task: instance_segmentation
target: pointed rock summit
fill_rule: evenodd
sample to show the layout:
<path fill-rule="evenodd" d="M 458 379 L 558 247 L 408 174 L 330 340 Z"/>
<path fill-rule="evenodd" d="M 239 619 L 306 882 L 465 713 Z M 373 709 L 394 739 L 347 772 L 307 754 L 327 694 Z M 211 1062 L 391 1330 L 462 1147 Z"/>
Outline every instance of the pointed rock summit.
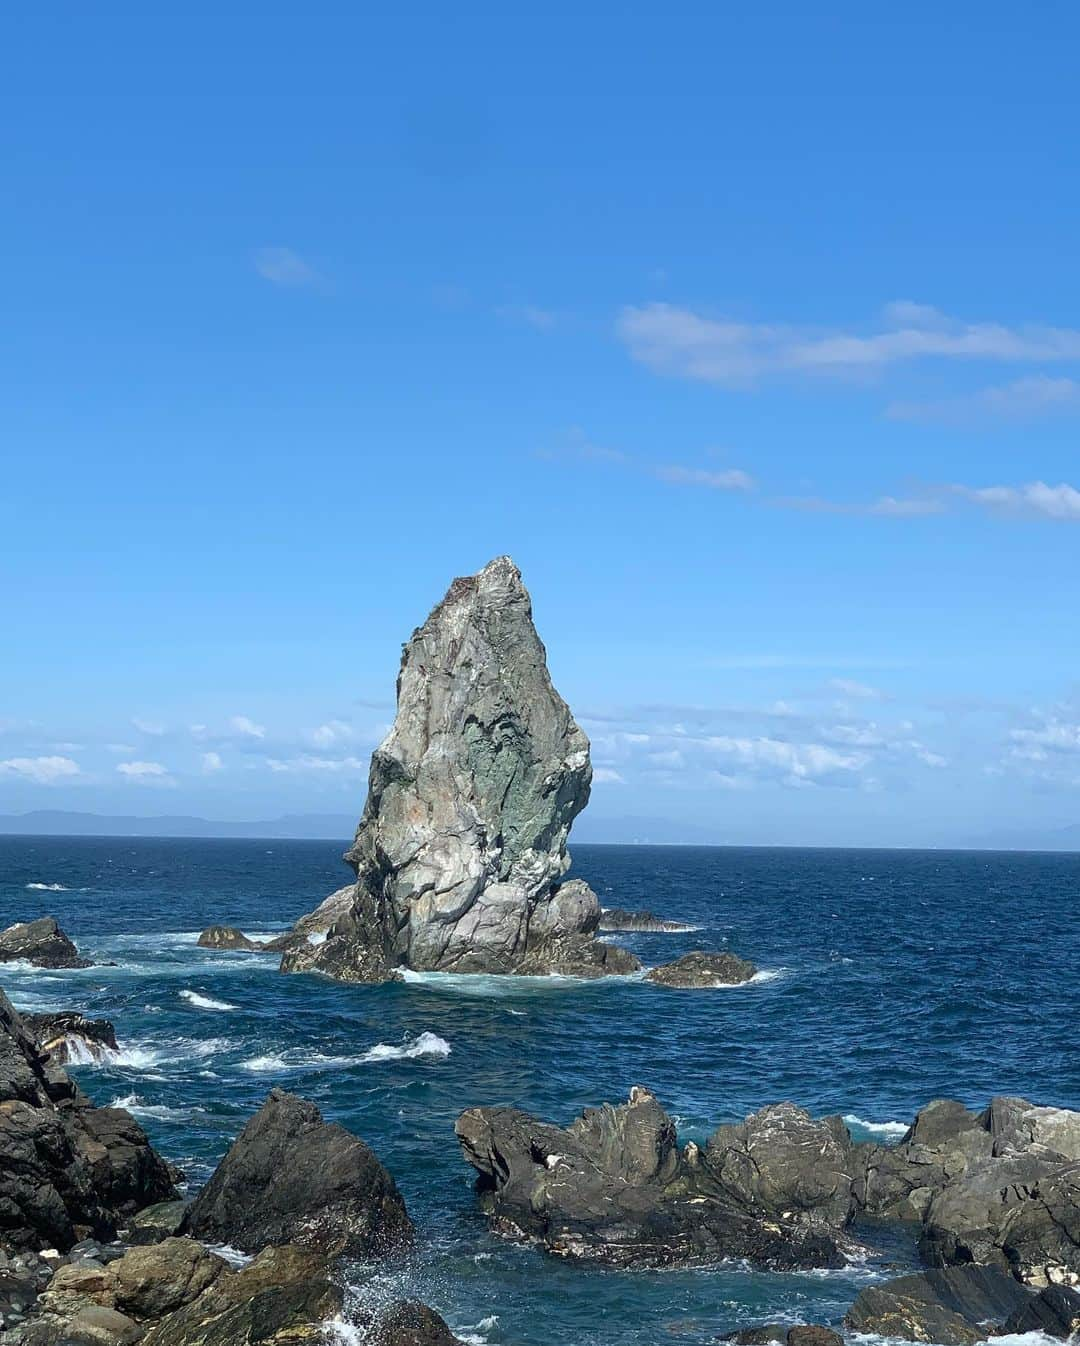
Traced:
<path fill-rule="evenodd" d="M 345 856 L 358 875 L 352 896 L 326 933 L 296 940 L 283 957 L 283 971 L 317 970 L 347 981 L 379 981 L 395 977 L 399 969 L 503 973 L 560 973 L 595 976 L 637 970 L 634 956 L 593 938 L 601 915 L 596 895 L 582 880 L 563 881 L 570 864 L 566 841 L 572 822 L 588 801 L 592 774 L 587 737 L 552 684 L 522 576 L 510 558 L 503 555 L 473 576 L 458 578 L 404 648 L 398 683 L 396 723 L 372 756 L 367 800 L 352 849 Z"/>

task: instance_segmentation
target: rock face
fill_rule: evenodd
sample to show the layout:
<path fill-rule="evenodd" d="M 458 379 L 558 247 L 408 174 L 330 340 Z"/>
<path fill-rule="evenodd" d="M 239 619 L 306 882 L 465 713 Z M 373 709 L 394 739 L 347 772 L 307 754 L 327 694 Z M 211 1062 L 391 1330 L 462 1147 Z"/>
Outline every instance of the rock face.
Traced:
<path fill-rule="evenodd" d="M 47 916 L 27 922 L 17 923 L 0 932 L 0 962 L 26 960 L 38 967 L 56 969 L 90 967 L 92 962 L 81 957 L 72 941 L 61 931 L 55 917 Z"/>
<path fill-rule="evenodd" d="M 283 971 L 318 970 L 347 981 L 383 981 L 402 968 L 464 972 L 527 973 L 561 972 L 590 975 L 636 970 L 636 958 L 593 939 L 600 915 L 597 896 L 581 880 L 562 881 L 570 863 L 566 845 L 570 826 L 589 798 L 591 771 L 588 740 L 552 684 L 521 576 L 509 557 L 499 557 L 472 577 L 459 578 L 403 649 L 395 724 L 371 759 L 368 797 L 352 849 L 346 855 L 358 878 L 349 904 L 318 945 L 306 940 L 284 954 Z"/>
<path fill-rule="evenodd" d="M 695 951 L 686 954 L 669 964 L 662 965 L 652 969 L 646 975 L 646 981 L 669 987 L 684 989 L 706 989 L 724 985 L 737 985 L 751 980 L 757 974 L 757 969 L 753 963 L 727 952 L 714 953 Z"/>
<path fill-rule="evenodd" d="M 296 1243 L 329 1255 L 371 1256 L 408 1244 L 413 1228 L 393 1179 L 363 1142 L 337 1125 L 325 1123 L 314 1104 L 274 1088 L 258 1113 L 248 1122 L 186 1214 L 181 1230 L 187 1235 L 253 1252 L 269 1244 Z"/>
<path fill-rule="evenodd" d="M 999 1330 L 1011 1316 L 1026 1309 L 1033 1296 L 1013 1279 L 994 1268 L 970 1265 L 904 1276 L 881 1286 L 871 1286 L 861 1291 L 844 1321 L 852 1331 L 921 1342 L 931 1342 L 946 1346 L 972 1346 Z"/>
<path fill-rule="evenodd" d="M 497 1234 L 537 1241 L 551 1253 L 627 1266 L 658 1266 L 722 1257 L 746 1258 L 759 1265 L 777 1269 L 842 1265 L 839 1236 L 852 1211 L 846 1133 L 839 1122 L 816 1123 L 791 1104 L 761 1111 L 739 1127 L 720 1127 L 704 1152 L 694 1144 L 678 1147 L 674 1123 L 649 1091 L 636 1086 L 625 1105 L 588 1109 L 566 1130 L 508 1108 L 475 1108 L 461 1115 L 455 1128 L 467 1160 L 478 1171 L 478 1194 Z M 769 1175 L 753 1172 L 756 1163 L 769 1164 Z"/>
<path fill-rule="evenodd" d="M 617 908 L 601 909 L 598 930 L 606 932 L 678 933 L 688 931 L 695 928 L 685 923 L 656 916 L 650 911 L 634 911 Z"/>
<path fill-rule="evenodd" d="M 197 941 L 199 947 L 221 950 L 260 953 L 268 951 L 265 945 L 251 939 L 238 928 L 224 925 L 210 925 L 199 934 Z"/>
<path fill-rule="evenodd" d="M 1031 1285 L 1080 1284 L 1080 1112 L 1035 1106 L 1021 1098 L 995 1098 L 983 1113 L 976 1113 L 951 1100 L 937 1100 L 921 1111 L 897 1147 L 857 1146 L 856 1200 L 869 1215 L 921 1221 L 920 1252 L 925 1262 L 938 1267 L 976 1262 L 996 1266 Z"/>
<path fill-rule="evenodd" d="M 22 1016 L 25 1024 L 33 1034 L 41 1050 L 49 1053 L 52 1060 L 59 1064 L 85 1064 L 108 1059 L 109 1053 L 119 1051 L 114 1025 L 107 1019 L 90 1019 L 74 1011 L 28 1014 Z"/>
<path fill-rule="evenodd" d="M 140 1208 L 174 1196 L 174 1172 L 151 1148 L 145 1134 L 132 1117 L 122 1109 L 93 1107 L 60 1066 L 44 1053 L 5 995 L 0 991 L 0 1250 L 67 1249 L 87 1234 L 110 1239 L 122 1223 Z"/>

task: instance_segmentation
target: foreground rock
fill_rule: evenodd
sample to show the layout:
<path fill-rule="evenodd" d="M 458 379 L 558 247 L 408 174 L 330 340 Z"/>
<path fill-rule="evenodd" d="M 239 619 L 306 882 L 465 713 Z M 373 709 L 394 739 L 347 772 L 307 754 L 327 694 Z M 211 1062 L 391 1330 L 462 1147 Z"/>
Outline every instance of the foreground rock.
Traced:
<path fill-rule="evenodd" d="M 91 966 L 91 961 L 80 956 L 73 942 L 61 931 L 55 917 L 47 916 L 27 922 L 18 923 L 0 931 L 0 962 L 26 960 L 36 966 L 48 969 L 83 968 Z"/>
<path fill-rule="evenodd" d="M 646 974 L 646 981 L 673 988 L 692 989 L 705 989 L 748 982 L 756 975 L 757 969 L 754 964 L 733 954 L 725 952 L 714 953 L 695 951 L 686 954 L 669 964 L 662 965 L 652 969 Z"/>
<path fill-rule="evenodd" d="M 965 1266 L 914 1274 L 861 1291 L 844 1321 L 852 1331 L 920 1342 L 932 1342 L 944 1346 L 971 1346 L 1002 1330 L 1005 1322 L 1028 1307 L 1033 1295 L 1016 1281 L 993 1267 Z"/>
<path fill-rule="evenodd" d="M 1014 1312 L 1004 1325 L 1004 1332 L 1009 1335 L 1037 1332 L 1067 1340 L 1080 1332 L 1080 1292 L 1063 1286 L 1052 1286 L 1042 1290 L 1028 1304 Z"/>
<path fill-rule="evenodd" d="M 853 1210 L 848 1135 L 838 1120 L 816 1123 L 790 1103 L 761 1111 L 738 1127 L 720 1127 L 703 1151 L 692 1143 L 679 1148 L 672 1120 L 649 1091 L 637 1086 L 626 1105 L 588 1109 L 568 1129 L 559 1128 L 509 1108 L 475 1108 L 461 1115 L 455 1127 L 466 1158 L 478 1172 L 477 1192 L 497 1234 L 537 1241 L 551 1253 L 627 1266 L 657 1266 L 727 1257 L 746 1258 L 761 1266 L 780 1269 L 842 1266 L 840 1235 Z"/>
<path fill-rule="evenodd" d="M 293 1242 L 331 1256 L 342 1254 L 359 1257 L 385 1253 L 409 1243 L 413 1229 L 394 1180 L 365 1143 L 337 1125 L 325 1123 L 314 1104 L 274 1088 L 258 1113 L 248 1122 L 184 1217 L 182 1232 L 210 1242 L 225 1243 L 244 1251 L 255 1251 L 267 1245 Z"/>
<path fill-rule="evenodd" d="M 771 1346 L 776 1343 L 780 1346 L 843 1346 L 843 1337 L 833 1329 L 819 1325 L 806 1325 L 771 1324 L 763 1326 L 738 1330 L 727 1335 L 724 1339 L 733 1342 L 738 1346 Z"/>
<path fill-rule="evenodd" d="M 48 1053 L 54 1062 L 60 1064 L 84 1064 L 108 1060 L 111 1053 L 119 1052 L 119 1048 L 113 1024 L 107 1019 L 90 1019 L 73 1010 L 54 1013 L 23 1014 L 23 1021 L 34 1036 L 41 1050 Z"/>
<path fill-rule="evenodd" d="M 369 1338 L 375 1346 L 462 1346 L 440 1315 L 424 1304 L 414 1301 L 400 1301 L 392 1306 L 369 1331 Z"/>
<path fill-rule="evenodd" d="M 111 1240 L 124 1222 L 142 1207 L 174 1197 L 177 1173 L 155 1153 L 138 1123 L 123 1109 L 94 1107 L 62 1069 L 40 1046 L 6 996 L 0 991 L 0 1251 L 55 1249 L 63 1251 L 87 1235 Z"/>
<path fill-rule="evenodd" d="M 283 971 L 316 970 L 350 981 L 385 981 L 402 968 L 459 972 L 549 973 L 595 976 L 637 970 L 635 957 L 594 939 L 600 916 L 598 898 L 582 880 L 563 881 L 570 862 L 565 844 L 572 822 L 588 801 L 591 777 L 588 739 L 551 683 L 527 592 L 511 559 L 499 557 L 474 576 L 458 579 L 403 649 L 395 724 L 371 759 L 368 797 L 353 846 L 346 856 L 358 878 L 348 906 L 334 921 L 321 944 L 306 940 L 284 953 Z"/>
<path fill-rule="evenodd" d="M 996 1098 L 979 1114 L 952 1100 L 937 1100 L 919 1113 L 908 1133 L 896 1147 L 857 1146 L 856 1200 L 869 1215 L 921 1221 L 920 1254 L 930 1266 L 962 1265 L 973 1262 L 995 1266 L 1034 1286 L 1080 1284 L 1080 1112 L 1037 1106 L 1017 1098 Z"/>
<path fill-rule="evenodd" d="M 686 932 L 694 929 L 692 925 L 659 917 L 648 911 L 635 911 L 617 908 L 601 909 L 598 929 L 603 932 L 676 933 Z"/>

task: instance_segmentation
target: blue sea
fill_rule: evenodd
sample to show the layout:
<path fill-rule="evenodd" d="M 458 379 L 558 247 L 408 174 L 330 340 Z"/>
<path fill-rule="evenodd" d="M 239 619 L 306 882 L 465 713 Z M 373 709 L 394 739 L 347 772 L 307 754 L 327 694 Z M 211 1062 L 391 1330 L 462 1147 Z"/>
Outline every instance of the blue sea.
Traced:
<path fill-rule="evenodd" d="M 465 1341 L 499 1346 L 701 1345 L 740 1325 L 779 1320 L 837 1323 L 861 1286 L 914 1265 L 904 1237 L 868 1231 L 865 1253 L 840 1272 L 770 1275 L 735 1265 L 653 1273 L 588 1270 L 491 1237 L 474 1202 L 471 1171 L 460 1158 L 452 1123 L 467 1105 L 510 1103 L 566 1123 L 585 1105 L 622 1100 L 636 1082 L 650 1086 L 676 1118 L 682 1139 L 696 1138 L 769 1102 L 791 1099 L 816 1113 L 842 1113 L 856 1137 L 895 1140 L 918 1106 L 943 1094 L 981 1107 L 993 1093 L 1017 1093 L 1044 1103 L 1080 1108 L 1080 934 L 1080 856 L 1068 854 L 579 846 L 574 866 L 609 906 L 644 907 L 697 925 L 691 934 L 620 937 L 649 965 L 693 948 L 730 949 L 756 962 L 760 975 L 743 987 L 696 992 L 668 990 L 631 979 L 576 980 L 422 976 L 403 984 L 366 988 L 276 972 L 277 958 L 200 951 L 195 935 L 213 921 L 276 933 L 348 879 L 339 844 L 289 841 L 0 838 L 0 925 L 51 912 L 98 966 L 66 973 L 0 965 L 0 981 L 18 1007 L 33 1010 L 72 1008 L 114 1020 L 122 1050 L 117 1062 L 72 1068 L 93 1100 L 130 1107 L 162 1152 L 185 1168 L 192 1190 L 204 1181 L 238 1130 L 275 1084 L 301 1094 L 371 1145 L 399 1183 L 422 1237 L 407 1264 L 351 1271 L 354 1297 L 367 1303 L 413 1294 L 436 1306 Z"/>

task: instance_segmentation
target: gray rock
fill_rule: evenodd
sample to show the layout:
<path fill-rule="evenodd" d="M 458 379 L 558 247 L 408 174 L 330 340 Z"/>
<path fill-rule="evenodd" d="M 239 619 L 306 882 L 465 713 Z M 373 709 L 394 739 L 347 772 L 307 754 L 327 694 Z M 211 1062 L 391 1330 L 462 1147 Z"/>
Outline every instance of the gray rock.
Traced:
<path fill-rule="evenodd" d="M 154 1204 L 140 1211 L 133 1218 L 125 1233 L 126 1241 L 133 1246 L 153 1244 L 179 1233 L 187 1210 L 187 1203 L 181 1199 Z"/>
<path fill-rule="evenodd" d="M 441 1316 L 429 1307 L 416 1301 L 399 1301 L 391 1306 L 368 1333 L 373 1346 L 461 1346 L 459 1339 L 455 1337 Z"/>
<path fill-rule="evenodd" d="M 872 1286 L 861 1291 L 845 1319 L 846 1326 L 856 1332 L 948 1346 L 971 1346 L 985 1339 L 1015 1313 L 1024 1309 L 1032 1297 L 1019 1283 L 996 1268 L 968 1265 L 904 1276 L 880 1286 Z"/>
<path fill-rule="evenodd" d="M 368 797 L 353 846 L 346 857 L 358 875 L 351 901 L 318 945 L 306 940 L 285 951 L 284 971 L 316 970 L 350 981 L 387 981 L 401 968 L 463 972 L 520 973 L 558 971 L 594 976 L 637 969 L 635 957 L 593 939 L 599 918 L 599 901 L 583 881 L 563 882 L 570 861 L 565 844 L 573 820 L 588 801 L 592 773 L 587 738 L 550 682 L 544 648 L 533 625 L 530 598 L 511 559 L 499 557 L 474 576 L 458 579 L 403 649 L 395 724 L 371 759 Z"/>
<path fill-rule="evenodd" d="M 723 985 L 735 985 L 747 982 L 756 974 L 757 969 L 754 964 L 729 952 L 712 952 L 694 951 L 686 954 L 670 963 L 653 968 L 646 975 L 646 981 L 673 988 L 688 989 L 708 989 Z"/>
<path fill-rule="evenodd" d="M 649 1091 L 635 1086 L 626 1105 L 588 1109 L 569 1128 L 559 1128 L 509 1108 L 473 1108 L 460 1116 L 455 1128 L 466 1158 L 478 1172 L 477 1192 L 497 1234 L 534 1241 L 558 1255 L 630 1266 L 660 1266 L 726 1257 L 745 1258 L 761 1266 L 783 1269 L 843 1264 L 837 1237 L 837 1195 L 832 1189 L 832 1152 L 817 1171 L 809 1152 L 803 1156 L 813 1176 L 801 1187 L 791 1167 L 767 1193 L 778 1205 L 763 1205 L 764 1185 L 753 1185 L 733 1161 L 734 1182 L 723 1169 L 736 1144 L 722 1142 L 704 1153 L 694 1144 L 678 1147 L 674 1123 Z M 810 1202 L 812 1189 L 824 1195 L 821 1219 L 815 1218 Z M 788 1194 L 800 1196 L 804 1204 L 792 1210 L 776 1208 Z"/>
<path fill-rule="evenodd" d="M 679 921 L 658 917 L 650 911 L 636 911 L 617 908 L 605 908 L 601 910 L 598 929 L 603 932 L 680 933 L 692 930 L 693 926 Z"/>
<path fill-rule="evenodd" d="M 261 1109 L 247 1123 L 185 1215 L 181 1231 L 195 1237 L 253 1252 L 269 1244 L 295 1243 L 329 1255 L 367 1256 L 384 1253 L 409 1243 L 413 1228 L 393 1179 L 366 1144 L 337 1125 L 325 1123 L 314 1104 L 274 1088 Z"/>
<path fill-rule="evenodd" d="M 59 1064 L 84 1064 L 90 1061 L 108 1060 L 108 1054 L 119 1050 L 114 1027 L 110 1020 L 102 1019 L 90 1019 L 73 1010 L 53 1013 L 23 1014 L 23 1020 L 35 1037 L 41 1049 L 49 1054 Z"/>
<path fill-rule="evenodd" d="M 16 923 L 0 932 L 0 962 L 26 960 L 39 967 L 53 969 L 91 967 L 91 961 L 81 957 L 72 941 L 61 931 L 55 917 L 47 916 L 27 922 Z"/>
<path fill-rule="evenodd" d="M 218 924 L 209 926 L 199 934 L 197 941 L 199 947 L 229 951 L 260 953 L 268 952 L 265 945 L 251 939 L 236 927 Z"/>
<path fill-rule="evenodd" d="M 0 991 L 0 1247 L 12 1250 L 68 1249 L 87 1234 L 106 1241 L 114 1237 L 118 1227 L 142 1207 L 174 1196 L 175 1172 L 151 1148 L 144 1132 L 126 1110 L 93 1107 L 63 1069 L 44 1053 L 6 996 Z"/>
<path fill-rule="evenodd" d="M 1021 1334 L 1031 1332 L 1040 1332 L 1067 1340 L 1080 1332 L 1080 1292 L 1064 1286 L 1052 1286 L 1044 1289 L 1008 1319 L 1003 1327 L 1006 1334 Z"/>

